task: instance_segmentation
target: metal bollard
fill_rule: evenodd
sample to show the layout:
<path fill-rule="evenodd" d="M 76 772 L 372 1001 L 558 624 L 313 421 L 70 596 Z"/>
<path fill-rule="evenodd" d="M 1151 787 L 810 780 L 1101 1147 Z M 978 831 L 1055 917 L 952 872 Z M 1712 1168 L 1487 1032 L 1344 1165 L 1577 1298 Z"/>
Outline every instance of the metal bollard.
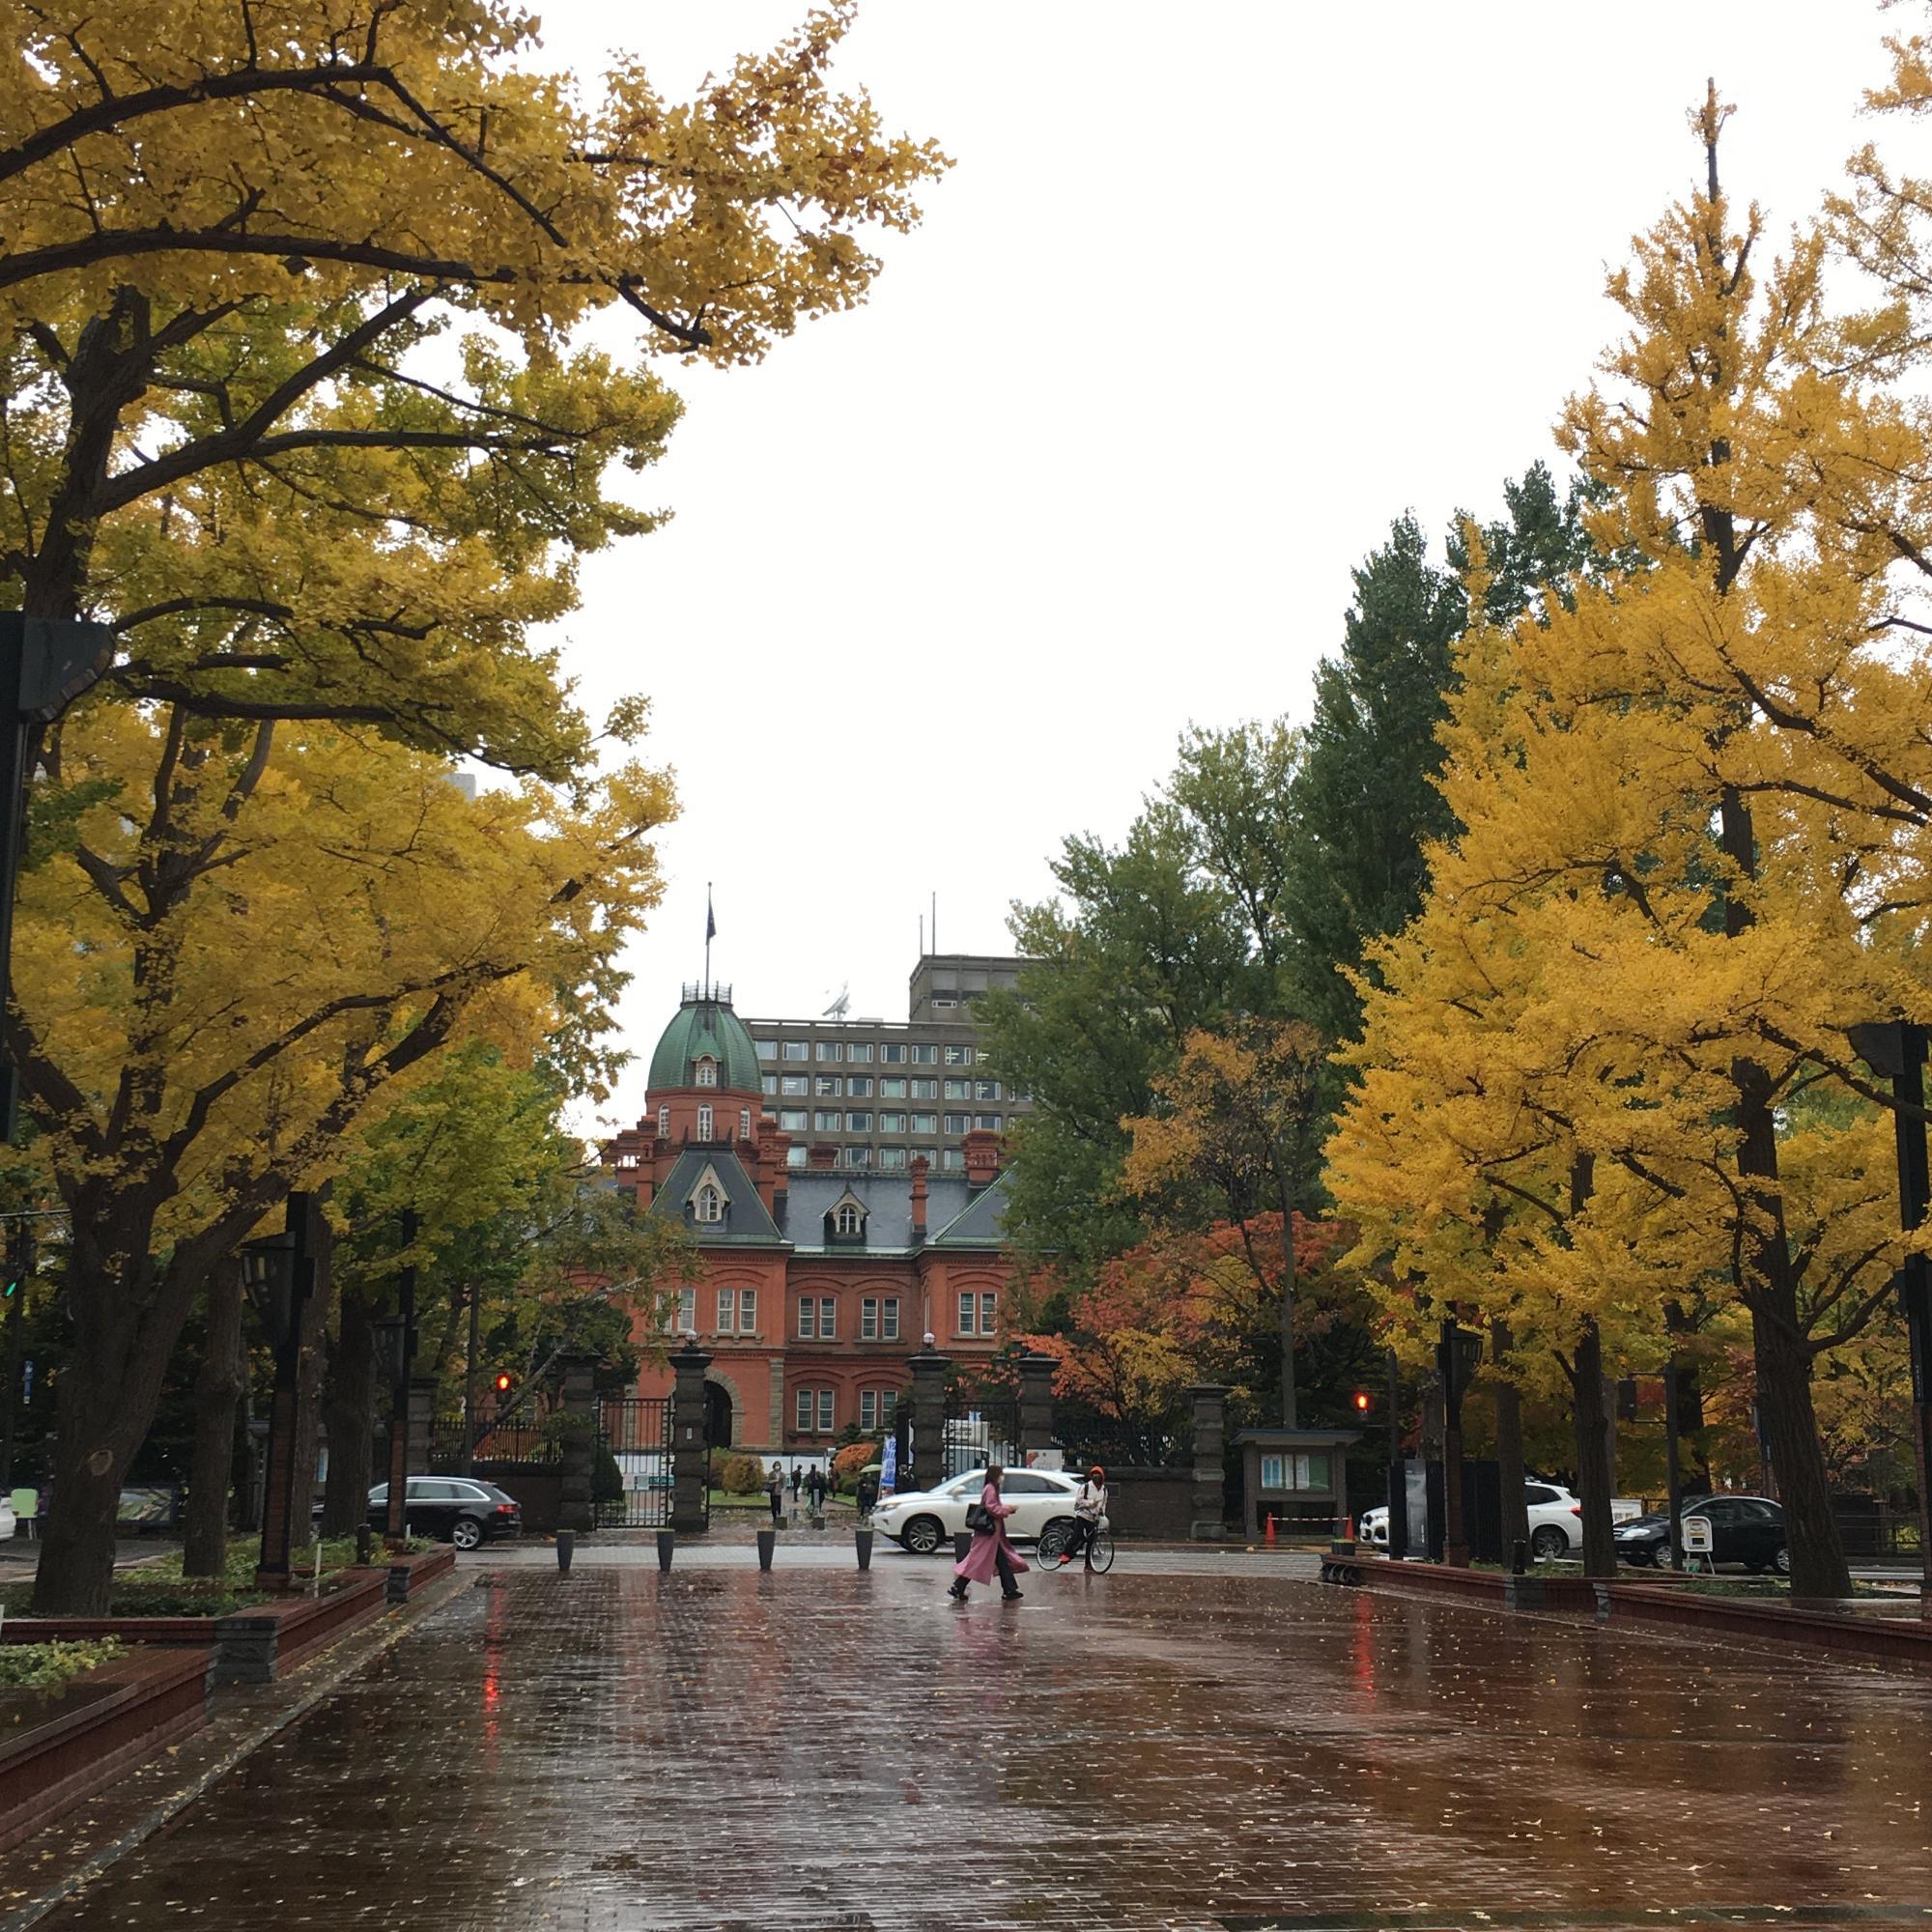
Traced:
<path fill-rule="evenodd" d="M 771 1571 L 776 1540 L 776 1531 L 771 1529 L 761 1529 L 756 1532 L 758 1561 L 760 1570 L 766 1572 Z"/>
<path fill-rule="evenodd" d="M 361 1567 L 366 1567 L 370 1564 L 372 1551 L 372 1532 L 366 1520 L 357 1527 L 355 1535 L 356 1564 Z"/>
<path fill-rule="evenodd" d="M 575 1532 L 570 1529 L 559 1529 L 556 1533 L 556 1557 L 559 1572 L 566 1575 L 570 1572 L 574 1550 Z"/>
<path fill-rule="evenodd" d="M 972 1532 L 962 1530 L 954 1533 L 953 1542 L 955 1562 L 963 1562 L 968 1555 L 973 1539 Z"/>
<path fill-rule="evenodd" d="M 859 1571 L 868 1571 L 871 1557 L 874 1533 L 870 1528 L 862 1526 L 855 1530 L 855 1547 Z"/>
<path fill-rule="evenodd" d="M 1513 1546 L 1513 1574 L 1518 1577 L 1526 1575 L 1526 1547 L 1523 1540 L 1516 1539 Z"/>
<path fill-rule="evenodd" d="M 672 1530 L 661 1528 L 656 1532 L 656 1545 L 660 1573 L 668 1573 L 671 1570 L 674 1546 L 674 1534 Z"/>

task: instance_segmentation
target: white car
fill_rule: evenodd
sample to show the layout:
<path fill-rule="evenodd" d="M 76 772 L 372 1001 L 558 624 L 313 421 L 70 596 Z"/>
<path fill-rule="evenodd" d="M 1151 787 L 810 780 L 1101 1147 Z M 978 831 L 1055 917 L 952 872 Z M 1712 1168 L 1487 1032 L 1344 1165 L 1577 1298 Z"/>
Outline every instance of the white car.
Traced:
<path fill-rule="evenodd" d="M 952 1545 L 952 1536 L 965 1529 L 966 1510 L 978 1501 L 985 1484 L 984 1468 L 955 1476 L 928 1491 L 897 1494 L 882 1499 L 872 1513 L 871 1525 L 914 1554 L 927 1554 Z M 1014 1511 L 1007 1520 L 1007 1534 L 1014 1541 L 1036 1541 L 1050 1521 L 1071 1518 L 1080 1484 L 1077 1478 L 1051 1471 L 1011 1469 L 1006 1473 L 1000 1493 Z"/>
<path fill-rule="evenodd" d="M 16 1537 L 18 1527 L 17 1517 L 10 1498 L 0 1494 L 0 1542 L 12 1541 Z"/>
<path fill-rule="evenodd" d="M 1581 1505 L 1571 1492 L 1555 1485 L 1530 1481 L 1524 1485 L 1529 1525 L 1529 1554 L 1537 1560 L 1550 1560 L 1566 1556 L 1581 1543 Z M 1359 1539 L 1384 1549 L 1388 1543 L 1388 1514 L 1386 1506 L 1378 1506 L 1365 1512 L 1357 1522 Z"/>

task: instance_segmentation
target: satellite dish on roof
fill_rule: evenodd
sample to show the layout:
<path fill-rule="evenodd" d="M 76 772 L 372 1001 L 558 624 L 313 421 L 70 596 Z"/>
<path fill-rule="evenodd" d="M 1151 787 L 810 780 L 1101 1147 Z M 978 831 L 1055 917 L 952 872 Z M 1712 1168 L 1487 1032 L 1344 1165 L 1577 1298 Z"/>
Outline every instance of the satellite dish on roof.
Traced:
<path fill-rule="evenodd" d="M 821 1016 L 833 1020 L 841 1021 L 847 1016 L 850 1007 L 849 984 L 841 984 L 839 990 L 824 1010 Z"/>

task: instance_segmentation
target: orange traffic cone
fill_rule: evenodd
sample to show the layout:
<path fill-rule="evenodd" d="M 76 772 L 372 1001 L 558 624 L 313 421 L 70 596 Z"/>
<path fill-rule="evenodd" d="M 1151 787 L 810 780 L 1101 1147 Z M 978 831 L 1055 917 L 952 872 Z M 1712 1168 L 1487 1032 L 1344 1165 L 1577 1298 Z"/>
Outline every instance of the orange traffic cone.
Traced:
<path fill-rule="evenodd" d="M 1265 1520 L 1264 1541 L 1271 1546 L 1276 1542 L 1276 1521 L 1274 1513 L 1268 1512 Z"/>

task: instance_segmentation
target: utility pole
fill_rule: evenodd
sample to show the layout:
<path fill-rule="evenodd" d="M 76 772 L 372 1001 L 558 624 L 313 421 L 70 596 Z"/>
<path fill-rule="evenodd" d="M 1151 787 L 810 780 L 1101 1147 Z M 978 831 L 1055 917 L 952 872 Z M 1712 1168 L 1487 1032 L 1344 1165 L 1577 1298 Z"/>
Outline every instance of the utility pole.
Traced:
<path fill-rule="evenodd" d="M 22 1404 L 21 1376 L 24 1309 L 28 1281 L 34 1270 L 34 1244 L 30 1225 L 23 1219 L 14 1221 L 8 1234 L 5 1290 L 5 1405 L 0 1406 L 0 1494 L 12 1492 L 17 1414 Z"/>

